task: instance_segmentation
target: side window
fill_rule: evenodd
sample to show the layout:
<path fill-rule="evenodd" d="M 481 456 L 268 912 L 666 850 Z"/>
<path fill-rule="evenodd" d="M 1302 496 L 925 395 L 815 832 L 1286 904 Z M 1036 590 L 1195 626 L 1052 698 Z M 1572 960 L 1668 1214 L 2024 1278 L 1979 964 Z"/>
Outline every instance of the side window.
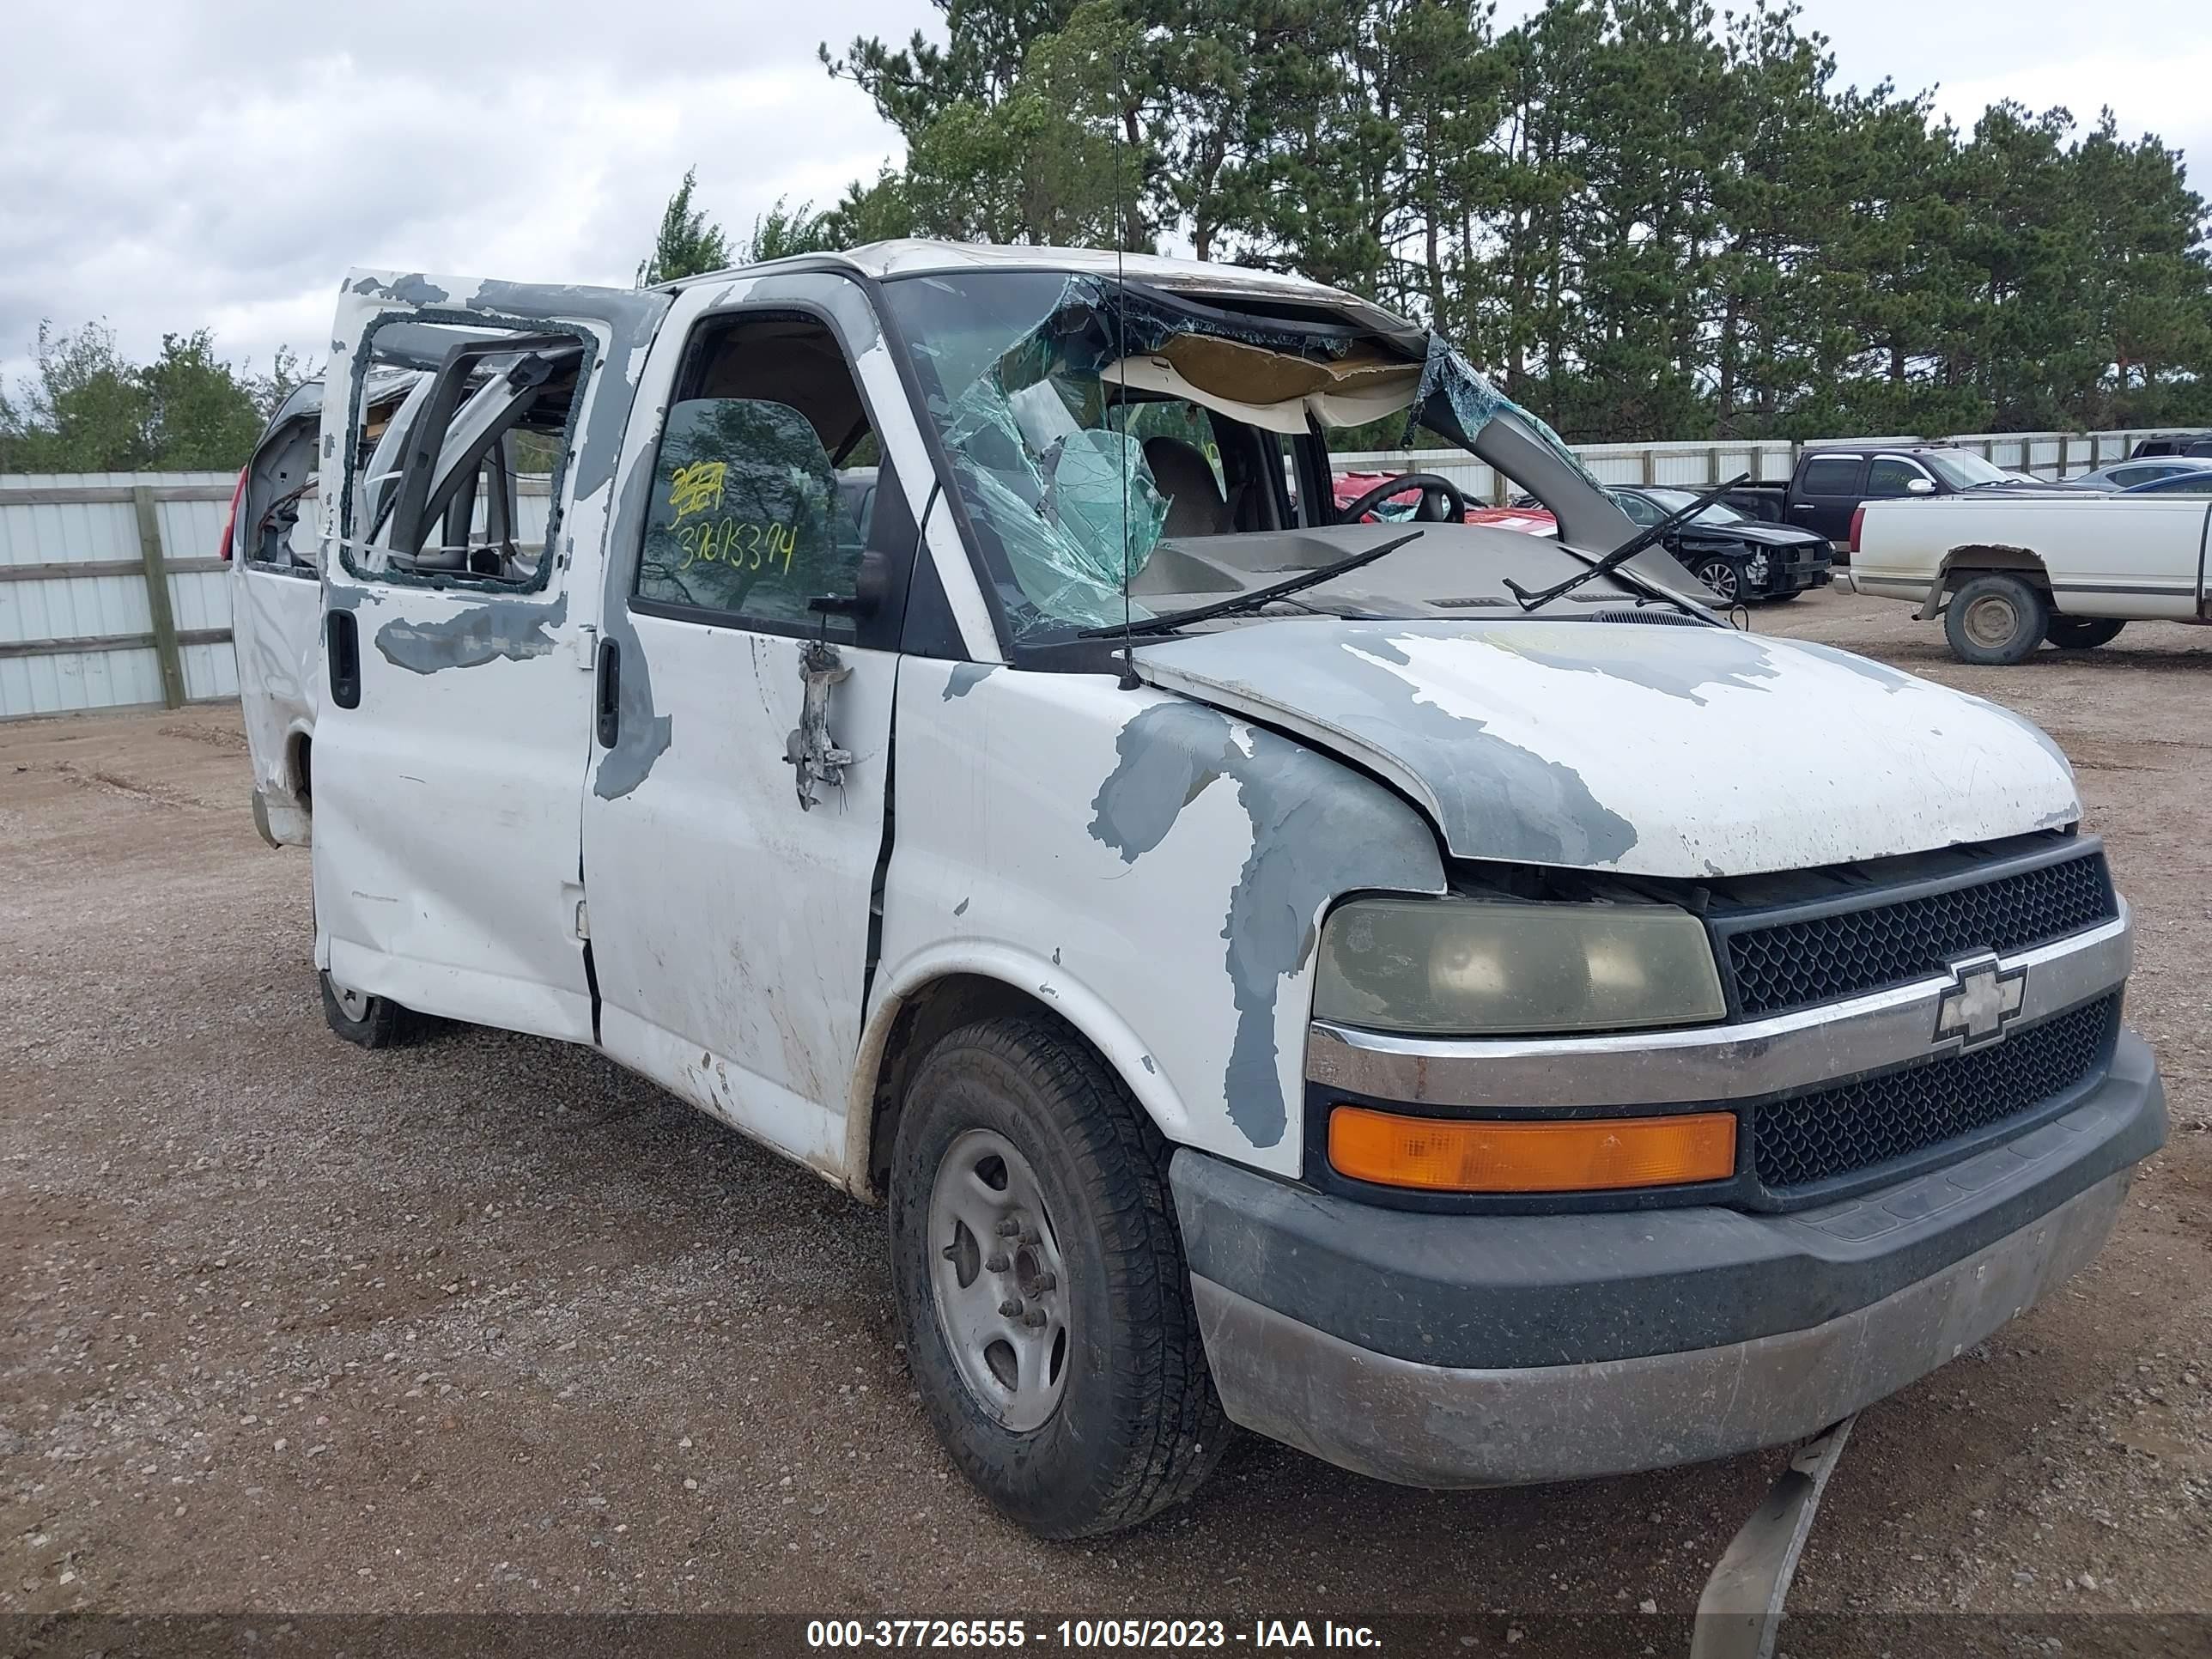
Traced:
<path fill-rule="evenodd" d="M 851 639 L 851 617 L 815 606 L 817 599 L 848 601 L 854 598 L 877 484 L 877 448 L 864 403 L 835 335 L 809 315 L 750 313 L 702 321 L 688 346 L 660 441 L 634 592 L 636 604 L 696 619 Z"/>
<path fill-rule="evenodd" d="M 372 326 L 367 337 L 368 370 L 355 395 L 354 442 L 343 510 L 347 528 L 344 562 L 356 574 L 522 589 L 542 587 L 550 575 L 561 477 L 567 465 L 575 409 L 595 355 L 595 341 L 580 332 L 497 328 L 477 320 L 451 324 L 397 313 Z"/>
<path fill-rule="evenodd" d="M 1924 472 L 1913 463 L 1893 457 L 1877 458 L 1869 464 L 1866 492 L 1871 496 L 1901 496 L 1910 493 L 1911 481 L 1926 477 Z"/>
<path fill-rule="evenodd" d="M 242 507 L 248 518 L 240 538 L 246 561 L 254 568 L 306 577 L 318 574 L 319 563 L 316 523 L 318 473 L 314 464 L 319 426 L 313 418 L 301 418 L 259 448 L 252 459 Z"/>
<path fill-rule="evenodd" d="M 1805 465 L 1802 486 L 1802 493 L 1810 495 L 1841 496 L 1853 493 L 1859 475 L 1860 461 L 1856 457 L 1824 457 L 1812 459 Z"/>
<path fill-rule="evenodd" d="M 1648 527 L 1657 523 L 1662 516 L 1657 508 L 1642 497 L 1631 494 L 1622 493 L 1614 495 L 1614 500 L 1634 525 Z"/>

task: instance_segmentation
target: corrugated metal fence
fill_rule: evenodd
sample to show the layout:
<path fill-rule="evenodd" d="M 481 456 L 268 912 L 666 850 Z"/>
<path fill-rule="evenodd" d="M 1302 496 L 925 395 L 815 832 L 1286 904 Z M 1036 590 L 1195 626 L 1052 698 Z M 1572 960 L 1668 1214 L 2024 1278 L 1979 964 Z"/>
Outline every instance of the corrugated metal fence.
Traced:
<path fill-rule="evenodd" d="M 237 695 L 227 568 L 216 557 L 234 475 L 208 473 L 0 475 L 0 718 L 228 697 Z M 1747 471 L 1760 480 L 1788 477 L 1799 447 L 1785 441 L 1578 446 L 1577 452 L 1603 483 L 1701 485 Z M 2090 434 L 2044 433 L 1965 435 L 1950 441 L 1981 452 L 1996 465 L 2057 479 L 2124 458 L 2142 430 Z M 1373 452 L 1335 458 L 1344 471 L 1431 471 L 1452 478 L 1474 499 L 1503 501 L 1505 487 L 1489 467 L 1462 452 Z M 546 501 L 524 482 L 520 531 L 542 528 Z"/>
<path fill-rule="evenodd" d="M 143 474 L 0 475 L 0 719 L 151 704 L 177 707 L 187 702 L 235 697 L 239 690 L 231 631 L 230 567 L 220 559 L 220 543 L 236 475 L 216 471 Z M 517 532 L 520 537 L 543 536 L 549 502 L 543 480 L 520 479 Z"/>
<path fill-rule="evenodd" d="M 234 696 L 238 690 L 229 629 L 229 596 L 218 547 L 234 474 L 188 473 L 0 476 L 0 717 Z"/>
<path fill-rule="evenodd" d="M 1788 440 L 1729 442 L 1607 444 L 1572 447 L 1599 480 L 1611 485 L 1708 486 L 1746 472 L 1760 481 L 1784 481 L 1792 474 L 1802 446 Z M 2126 458 L 2137 439 L 2154 434 L 2150 428 L 2094 434 L 2040 433 L 1960 435 L 1946 441 L 1985 456 L 1996 465 L 2051 480 L 2069 477 Z M 1513 491 L 1490 467 L 1461 451 L 1419 452 L 1388 451 L 1334 456 L 1340 470 L 1370 471 L 1430 471 L 1448 477 L 1473 499 L 1503 504 Z M 1892 437 L 1847 441 L 1870 445 L 1920 441 Z"/>

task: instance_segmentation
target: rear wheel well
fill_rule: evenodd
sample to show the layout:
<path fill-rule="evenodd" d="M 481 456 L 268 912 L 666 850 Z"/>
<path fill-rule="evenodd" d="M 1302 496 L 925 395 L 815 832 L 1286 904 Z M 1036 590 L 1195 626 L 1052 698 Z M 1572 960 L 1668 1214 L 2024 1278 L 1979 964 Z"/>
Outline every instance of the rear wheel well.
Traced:
<path fill-rule="evenodd" d="M 289 763 L 288 769 L 294 795 L 302 809 L 312 812 L 312 735 L 305 732 L 294 734 L 289 747 Z"/>
<path fill-rule="evenodd" d="M 945 1036 L 977 1021 L 1014 1014 L 1041 1015 L 1063 1026 L 1077 1042 L 1089 1042 L 1047 1003 L 1006 981 L 981 975 L 954 974 L 926 984 L 906 997 L 895 1017 L 874 1080 L 866 1172 L 869 1191 L 883 1193 L 908 1085 L 933 1048 Z"/>
<path fill-rule="evenodd" d="M 2047 595 L 2051 592 L 2049 574 L 2040 557 L 2028 549 L 1998 544 L 1956 547 L 1946 555 L 1939 576 L 1939 586 L 1953 590 L 1973 575 L 1996 571 L 2017 575 Z"/>

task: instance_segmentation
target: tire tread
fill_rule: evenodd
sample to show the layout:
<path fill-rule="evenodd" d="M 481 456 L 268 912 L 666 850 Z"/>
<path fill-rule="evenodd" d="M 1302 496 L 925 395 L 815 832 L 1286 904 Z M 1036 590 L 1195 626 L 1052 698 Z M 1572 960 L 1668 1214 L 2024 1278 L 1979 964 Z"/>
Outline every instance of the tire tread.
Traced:
<path fill-rule="evenodd" d="M 962 1028 L 941 1040 L 916 1075 L 920 1085 L 942 1058 L 963 1050 L 1021 1075 L 1033 1091 L 1066 1111 L 1073 1177 L 1102 1215 L 1116 1218 L 1120 1242 L 1101 1241 L 1109 1298 L 1133 1364 L 1119 1366 L 1110 1382 L 1119 1410 L 1136 1424 L 1136 1431 L 1118 1468 L 1100 1470 L 1105 1483 L 1087 1493 L 1082 1513 L 1037 1529 L 1061 1538 L 1090 1535 L 1132 1527 L 1189 1497 L 1209 1474 L 1228 1437 L 1229 1425 L 1210 1379 L 1166 1176 L 1171 1150 L 1119 1079 L 1079 1036 L 1048 1015 L 1018 1014 L 991 1018 Z"/>

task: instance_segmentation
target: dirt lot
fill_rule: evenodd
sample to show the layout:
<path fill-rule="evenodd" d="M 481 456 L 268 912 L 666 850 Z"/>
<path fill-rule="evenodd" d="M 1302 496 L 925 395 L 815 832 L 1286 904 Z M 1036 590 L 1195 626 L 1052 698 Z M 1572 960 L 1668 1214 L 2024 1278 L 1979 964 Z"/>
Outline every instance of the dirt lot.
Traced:
<path fill-rule="evenodd" d="M 787 1613 L 1452 1614 L 1486 1651 L 1533 1620 L 1644 1613 L 1655 1635 L 1691 1607 L 1717 1553 L 1782 1464 L 1777 1455 L 1582 1487 L 1439 1496 L 1389 1488 L 1247 1437 L 1197 1503 L 1134 1534 L 1084 1547 L 1039 1544 L 1001 1524 L 960 1484 L 929 1437 L 893 1346 L 880 1218 L 582 1050 L 474 1030 L 395 1054 L 363 1054 L 326 1035 L 313 988 L 306 857 L 268 851 L 254 836 L 234 707 L 0 726 L 0 1615 L 62 1611 L 776 1610 Z M 1984 1347 L 1863 1417 L 1813 1537 L 1792 1605 L 1808 1610 L 2212 1610 L 2212 634 L 2136 625 L 2108 649 L 1991 672 L 1960 669 L 1904 607 L 1822 592 L 1755 618 L 1759 628 L 1832 641 L 2020 708 L 2063 744 L 2139 920 L 2130 1018 L 2160 1052 L 2175 1121 L 2098 1267 Z"/>

